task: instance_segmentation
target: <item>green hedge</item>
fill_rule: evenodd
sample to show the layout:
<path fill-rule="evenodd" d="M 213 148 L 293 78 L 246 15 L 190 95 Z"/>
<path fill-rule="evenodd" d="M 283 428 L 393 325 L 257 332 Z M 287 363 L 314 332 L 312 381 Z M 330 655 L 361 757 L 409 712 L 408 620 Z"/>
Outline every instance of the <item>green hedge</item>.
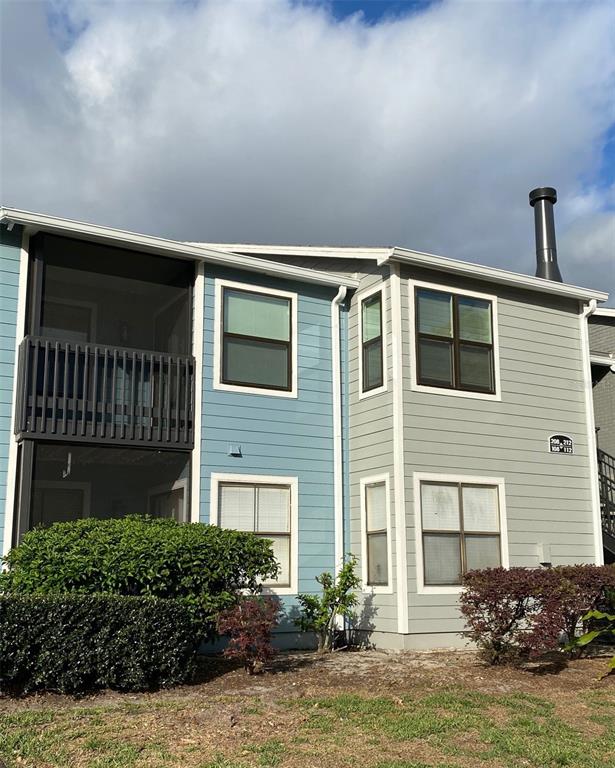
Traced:
<path fill-rule="evenodd" d="M 15 594 L 50 594 L 72 592 L 94 594 L 147 595 L 185 600 L 199 606 L 204 616 L 213 619 L 219 611 L 233 604 L 241 591 L 257 591 L 259 583 L 276 575 L 278 567 L 272 552 L 271 543 L 252 534 L 201 524 L 179 523 L 169 519 L 134 517 L 107 520 L 87 519 L 54 525 L 27 532 L 20 545 L 10 551 L 5 560 L 6 572 L 0 576 L 0 591 Z"/>
<path fill-rule="evenodd" d="M 197 638 L 192 610 L 182 602 L 149 597 L 73 595 L 39 596 L 0 596 L 0 687 L 5 690 L 24 692 L 40 689 L 69 693 L 79 693 L 98 688 L 112 688 L 128 691 L 172 686 L 191 680 L 196 664 Z"/>

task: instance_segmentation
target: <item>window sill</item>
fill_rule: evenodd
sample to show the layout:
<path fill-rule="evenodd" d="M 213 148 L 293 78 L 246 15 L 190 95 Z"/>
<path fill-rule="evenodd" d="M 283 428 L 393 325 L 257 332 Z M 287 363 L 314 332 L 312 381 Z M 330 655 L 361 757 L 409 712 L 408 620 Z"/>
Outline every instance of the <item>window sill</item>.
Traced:
<path fill-rule="evenodd" d="M 295 386 L 291 391 L 283 390 L 279 390 L 264 388 L 254 386 L 244 386 L 227 384 L 220 382 L 213 382 L 213 389 L 215 390 L 254 395 L 274 397 L 292 398 L 297 399 L 298 395 Z"/>
<path fill-rule="evenodd" d="M 261 595 L 265 596 L 293 596 L 298 594 L 297 588 L 293 585 L 285 587 L 263 586 Z"/>
<path fill-rule="evenodd" d="M 364 392 L 359 391 L 358 399 L 361 400 L 366 399 L 370 397 L 385 393 L 388 391 L 388 386 L 389 385 L 385 384 L 381 386 Z"/>
<path fill-rule="evenodd" d="M 392 586 L 375 586 L 366 585 L 362 590 L 362 594 L 367 595 L 393 595 L 393 590 Z"/>
<path fill-rule="evenodd" d="M 429 394 L 434 394 L 447 396 L 460 397 L 492 401 L 501 402 L 501 393 L 497 392 L 493 394 L 441 387 L 437 387 L 418 384 L 412 380 L 411 387 L 412 391 Z"/>
<path fill-rule="evenodd" d="M 419 586 L 417 589 L 417 594 L 429 594 L 434 595 L 438 594 L 447 595 L 455 595 L 459 594 L 463 591 L 463 587 L 460 585 L 457 586 L 452 585 L 448 586 Z"/>

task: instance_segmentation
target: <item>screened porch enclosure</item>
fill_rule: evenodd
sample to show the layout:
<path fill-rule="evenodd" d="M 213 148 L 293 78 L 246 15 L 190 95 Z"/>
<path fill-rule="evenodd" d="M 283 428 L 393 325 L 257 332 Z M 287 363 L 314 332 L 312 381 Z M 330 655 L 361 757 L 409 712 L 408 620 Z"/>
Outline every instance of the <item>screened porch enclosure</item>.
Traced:
<path fill-rule="evenodd" d="M 27 441 L 22 447 L 26 455 L 22 455 L 22 487 L 28 491 L 22 499 L 20 527 L 22 532 L 37 526 L 91 517 L 100 519 L 119 518 L 134 514 L 185 521 L 189 519 L 189 497 L 190 453 L 178 451 L 146 450 L 131 448 Z"/>

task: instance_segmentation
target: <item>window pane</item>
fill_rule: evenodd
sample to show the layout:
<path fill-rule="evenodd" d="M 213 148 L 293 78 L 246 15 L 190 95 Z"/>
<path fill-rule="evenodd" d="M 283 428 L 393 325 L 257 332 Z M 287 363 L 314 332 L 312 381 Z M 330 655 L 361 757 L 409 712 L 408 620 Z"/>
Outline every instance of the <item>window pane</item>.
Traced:
<path fill-rule="evenodd" d="M 452 349 L 452 344 L 448 342 L 444 342 L 422 339 L 419 344 L 419 380 L 422 382 L 431 382 L 451 386 L 453 382 Z"/>
<path fill-rule="evenodd" d="M 498 494 L 497 488 L 487 486 L 483 487 L 463 486 L 462 490 L 464 525 L 464 531 L 472 531 L 495 532 L 499 531 Z"/>
<path fill-rule="evenodd" d="M 472 347 L 461 344 L 459 349 L 460 359 L 460 382 L 462 387 L 489 389 L 493 389 L 492 378 L 492 350 L 486 348 Z"/>
<path fill-rule="evenodd" d="M 237 290 L 224 289 L 224 330 L 229 333 L 241 334 L 263 338 L 284 341 L 290 341 L 290 300 L 288 299 L 258 294 Z"/>
<path fill-rule="evenodd" d="M 290 488 L 286 487 L 257 487 L 257 526 L 256 530 L 262 532 L 290 532 Z"/>
<path fill-rule="evenodd" d="M 165 492 L 156 494 L 150 497 L 150 504 L 149 513 L 152 517 L 159 518 L 172 518 L 176 520 L 184 520 L 184 488 L 178 488 Z"/>
<path fill-rule="evenodd" d="M 368 585 L 384 585 L 388 584 L 388 567 L 387 536 L 385 532 L 380 534 L 371 534 L 367 536 L 368 578 Z"/>
<path fill-rule="evenodd" d="M 438 585 L 459 584 L 461 580 L 461 564 L 459 535 L 441 535 L 425 534 L 423 537 L 425 585 Z"/>
<path fill-rule="evenodd" d="M 362 321 L 363 325 L 362 332 L 362 341 L 366 342 L 381 336 L 381 294 L 376 294 L 362 302 Z"/>
<path fill-rule="evenodd" d="M 386 487 L 385 483 L 368 484 L 365 489 L 366 496 L 367 526 L 367 531 L 385 530 L 387 526 L 386 511 Z"/>
<path fill-rule="evenodd" d="M 458 298 L 459 316 L 459 335 L 462 340 L 475 341 L 490 344 L 492 340 L 491 327 L 491 302 L 475 298 L 460 296 Z"/>
<path fill-rule="evenodd" d="M 466 570 L 471 570 L 496 567 L 501 566 L 500 547 L 500 540 L 499 536 L 474 536 L 468 535 L 464 537 L 466 557 Z"/>
<path fill-rule="evenodd" d="M 284 389 L 288 389 L 289 385 L 288 358 L 289 352 L 288 347 L 274 343 L 226 337 L 224 341 L 223 380 L 227 382 Z"/>
<path fill-rule="evenodd" d="M 286 586 L 290 586 L 290 536 L 272 536 L 269 535 L 261 537 L 272 541 L 272 547 L 274 556 L 280 566 L 280 568 L 277 580 L 268 581 L 263 583 L 273 585 Z"/>
<path fill-rule="evenodd" d="M 449 294 L 420 289 L 417 292 L 418 318 L 418 328 L 420 333 L 447 337 L 452 338 L 452 296 Z"/>
<path fill-rule="evenodd" d="M 219 491 L 220 526 L 226 528 L 244 531 L 254 531 L 255 520 L 254 515 L 255 494 L 254 487 L 250 485 L 221 485 Z"/>
<path fill-rule="evenodd" d="M 363 390 L 368 390 L 382 385 L 383 381 L 382 362 L 382 341 L 378 340 L 369 344 L 368 346 L 363 348 L 364 363 L 363 374 Z"/>
<path fill-rule="evenodd" d="M 421 499 L 423 530 L 459 530 L 460 525 L 458 485 L 444 485 L 423 483 L 421 487 Z"/>

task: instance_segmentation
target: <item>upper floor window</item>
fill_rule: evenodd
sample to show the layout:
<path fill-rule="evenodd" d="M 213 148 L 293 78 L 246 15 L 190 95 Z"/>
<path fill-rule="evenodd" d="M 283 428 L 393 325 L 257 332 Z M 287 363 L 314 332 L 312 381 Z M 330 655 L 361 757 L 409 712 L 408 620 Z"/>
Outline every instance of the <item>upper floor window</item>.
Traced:
<path fill-rule="evenodd" d="M 452 293 L 421 287 L 415 287 L 416 352 L 416 384 L 454 390 L 490 394 L 496 394 L 496 376 L 494 356 L 493 301 L 483 297 Z"/>
<path fill-rule="evenodd" d="M 289 295 L 278 295 L 278 292 L 267 293 L 224 286 L 222 290 L 222 313 L 221 382 L 228 385 L 290 392 L 293 387 L 293 355 L 292 300 Z"/>
<path fill-rule="evenodd" d="M 368 392 L 382 387 L 384 382 L 383 366 L 382 291 L 377 291 L 361 301 L 361 325 L 362 383 L 361 392 Z"/>

